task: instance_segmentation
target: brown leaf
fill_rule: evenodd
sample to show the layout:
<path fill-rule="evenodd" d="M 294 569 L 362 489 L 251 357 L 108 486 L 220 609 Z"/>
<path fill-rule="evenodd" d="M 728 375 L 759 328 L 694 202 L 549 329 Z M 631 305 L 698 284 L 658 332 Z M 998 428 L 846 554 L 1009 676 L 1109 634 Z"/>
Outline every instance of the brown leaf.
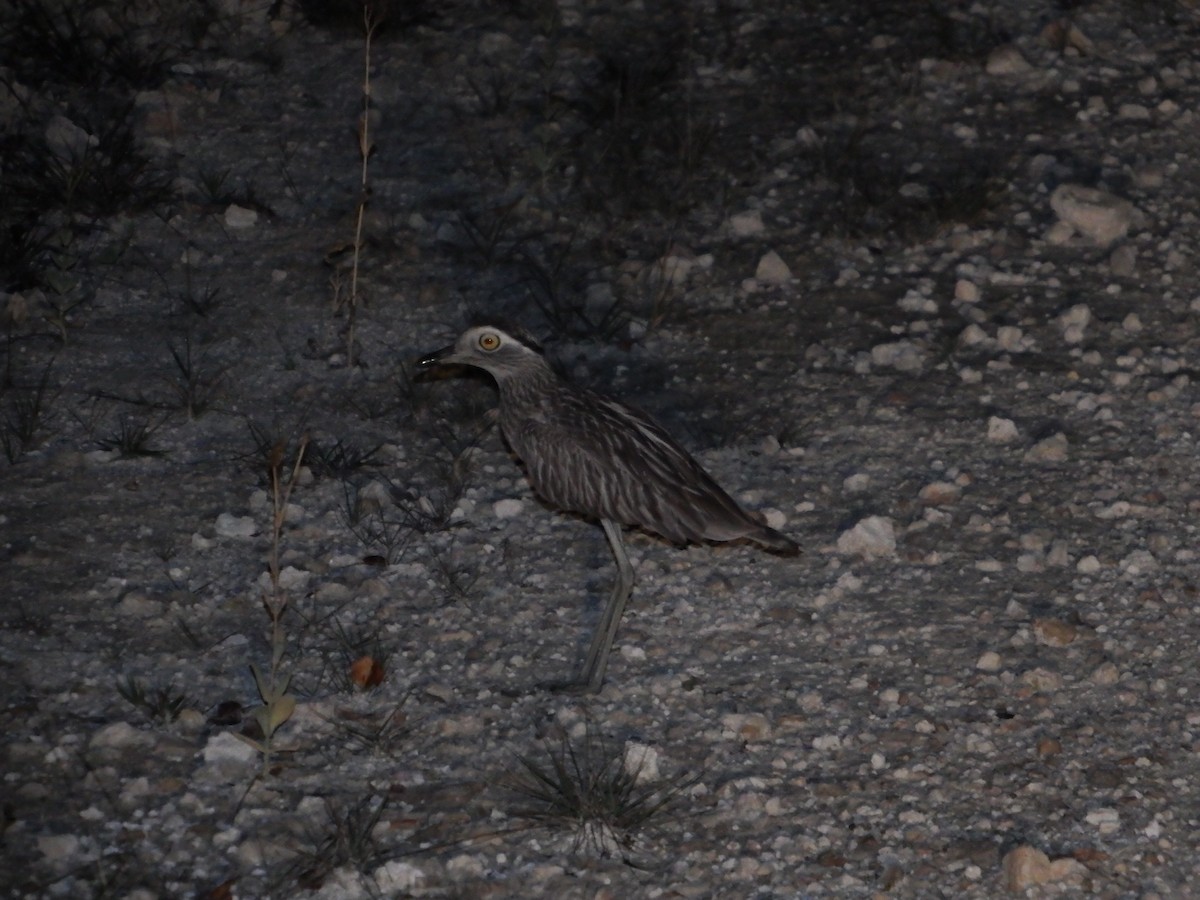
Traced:
<path fill-rule="evenodd" d="M 383 681 L 385 674 L 384 667 L 370 655 L 364 655 L 355 660 L 350 667 L 350 678 L 360 689 L 369 689 L 377 686 Z"/>

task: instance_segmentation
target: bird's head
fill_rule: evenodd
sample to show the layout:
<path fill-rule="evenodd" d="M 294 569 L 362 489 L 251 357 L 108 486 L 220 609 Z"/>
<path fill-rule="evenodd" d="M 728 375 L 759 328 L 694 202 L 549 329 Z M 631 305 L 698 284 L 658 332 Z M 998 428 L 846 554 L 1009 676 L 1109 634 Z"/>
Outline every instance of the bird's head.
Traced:
<path fill-rule="evenodd" d="M 488 322 L 471 326 L 462 333 L 454 344 L 424 356 L 417 363 L 419 369 L 425 370 L 440 365 L 466 365 L 483 369 L 498 380 L 544 367 L 545 363 L 541 349 L 536 342 L 513 325 L 502 326 Z"/>

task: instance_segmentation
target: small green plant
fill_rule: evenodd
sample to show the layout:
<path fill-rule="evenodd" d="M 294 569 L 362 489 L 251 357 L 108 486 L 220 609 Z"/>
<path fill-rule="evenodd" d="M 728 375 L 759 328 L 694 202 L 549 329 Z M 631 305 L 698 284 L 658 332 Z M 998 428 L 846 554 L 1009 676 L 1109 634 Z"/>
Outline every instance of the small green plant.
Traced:
<path fill-rule="evenodd" d="M 565 736 L 557 747 L 546 742 L 544 757 L 518 756 L 519 767 L 510 771 L 500 783 L 522 802 L 516 813 L 540 826 L 571 833 L 573 850 L 605 855 L 624 855 L 633 849 L 638 834 L 650 828 L 666 816 L 682 794 L 701 779 L 699 774 L 685 774 L 664 783 L 642 771 L 645 757 L 626 753 L 623 747 L 604 740 L 588 729 L 578 745 Z"/>
<path fill-rule="evenodd" d="M 261 601 L 270 621 L 270 663 L 265 671 L 252 662 L 250 667 L 262 704 L 254 710 L 253 717 L 259 731 L 256 736 L 237 732 L 239 737 L 262 754 L 262 772 L 265 777 L 270 773 L 276 733 L 290 718 L 295 710 L 296 698 L 289 692 L 292 676 L 284 671 L 283 664 L 287 646 L 287 638 L 282 619 L 288 608 L 289 599 L 280 582 L 280 549 L 287 508 L 304 456 L 307 439 L 302 437 L 290 475 L 286 474 L 283 464 L 287 449 L 282 440 L 273 447 L 267 459 L 272 504 L 271 537 L 268 564 L 270 588 L 263 593 Z"/>
<path fill-rule="evenodd" d="M 168 686 L 160 686 L 150 687 L 140 679 L 130 676 L 116 684 L 117 691 L 126 701 L 146 714 L 153 723 L 165 726 L 175 721 L 182 710 L 192 704 L 187 695 Z"/>

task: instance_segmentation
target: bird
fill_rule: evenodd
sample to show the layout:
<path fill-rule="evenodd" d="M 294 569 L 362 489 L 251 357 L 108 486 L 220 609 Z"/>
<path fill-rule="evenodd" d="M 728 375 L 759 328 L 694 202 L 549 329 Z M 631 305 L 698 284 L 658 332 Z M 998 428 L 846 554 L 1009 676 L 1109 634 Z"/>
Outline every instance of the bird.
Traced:
<path fill-rule="evenodd" d="M 480 368 L 494 378 L 499 392 L 499 427 L 509 447 L 523 464 L 532 489 L 549 506 L 600 522 L 617 564 L 617 578 L 577 679 L 546 686 L 595 693 L 603 686 L 613 640 L 635 581 L 624 543 L 622 526 L 642 528 L 678 545 L 696 542 L 723 542 L 745 538 L 775 553 L 791 555 L 799 552 L 798 544 L 742 508 L 662 427 L 641 410 L 562 378 L 546 359 L 539 345 L 519 327 L 506 322 L 484 321 L 466 328 L 453 344 L 419 358 L 419 372 L 452 365 Z"/>

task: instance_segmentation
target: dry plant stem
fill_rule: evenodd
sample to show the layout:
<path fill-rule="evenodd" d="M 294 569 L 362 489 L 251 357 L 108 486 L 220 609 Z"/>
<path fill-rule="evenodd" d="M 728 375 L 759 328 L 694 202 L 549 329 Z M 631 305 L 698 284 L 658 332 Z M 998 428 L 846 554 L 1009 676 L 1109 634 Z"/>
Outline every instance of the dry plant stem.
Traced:
<path fill-rule="evenodd" d="M 286 632 L 281 621 L 288 605 L 288 598 L 280 584 L 280 545 L 287 508 L 309 442 L 306 436 L 301 439 L 294 465 L 285 485 L 281 479 L 282 462 L 285 446 L 282 441 L 273 448 L 268 459 L 272 502 L 272 531 L 269 561 L 270 592 L 264 594 L 262 601 L 271 621 L 271 657 L 269 669 L 265 675 L 252 663 L 251 667 L 263 704 L 255 714 L 262 733 L 262 741 L 250 741 L 262 755 L 264 776 L 269 773 L 274 742 L 273 735 L 293 714 L 296 703 L 295 697 L 288 692 L 292 676 L 283 673 L 283 659 L 286 648 Z"/>
<path fill-rule="evenodd" d="M 369 178 L 369 160 L 374 150 L 369 131 L 369 117 L 371 105 L 371 93 L 370 70 L 372 38 L 377 24 L 374 20 L 370 8 L 365 8 L 364 13 L 364 67 L 362 89 L 363 99 L 358 131 L 358 143 L 361 162 L 360 193 L 356 211 L 355 235 L 353 249 L 350 291 L 348 300 L 347 362 L 352 369 L 355 364 L 355 338 L 356 314 L 359 297 L 358 282 L 364 220 L 370 193 Z"/>

